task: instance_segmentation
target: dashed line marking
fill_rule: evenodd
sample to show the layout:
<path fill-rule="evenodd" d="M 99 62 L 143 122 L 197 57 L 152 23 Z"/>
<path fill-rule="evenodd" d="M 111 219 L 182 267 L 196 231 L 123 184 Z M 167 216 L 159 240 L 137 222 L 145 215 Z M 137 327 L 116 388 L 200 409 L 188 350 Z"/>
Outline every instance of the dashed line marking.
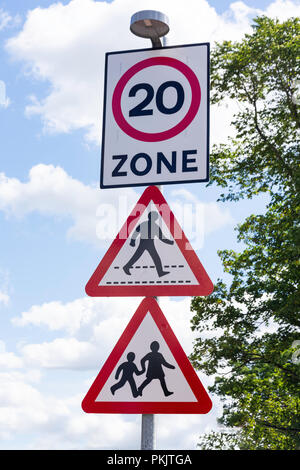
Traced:
<path fill-rule="evenodd" d="M 145 269 L 150 268 L 152 269 L 156 267 L 153 265 L 136 265 L 130 268 L 131 269 L 138 269 L 142 268 Z M 182 265 L 164 265 L 164 268 L 183 268 L 186 266 Z M 114 269 L 121 269 L 121 267 L 119 266 L 114 266 Z"/>
<path fill-rule="evenodd" d="M 175 280 L 168 281 L 153 280 L 149 281 L 112 281 L 108 281 L 107 280 L 106 285 L 116 285 L 120 284 L 124 285 L 137 284 L 177 284 L 182 283 L 180 284 L 189 283 L 193 282 L 190 280 L 181 280 L 173 281 Z"/>

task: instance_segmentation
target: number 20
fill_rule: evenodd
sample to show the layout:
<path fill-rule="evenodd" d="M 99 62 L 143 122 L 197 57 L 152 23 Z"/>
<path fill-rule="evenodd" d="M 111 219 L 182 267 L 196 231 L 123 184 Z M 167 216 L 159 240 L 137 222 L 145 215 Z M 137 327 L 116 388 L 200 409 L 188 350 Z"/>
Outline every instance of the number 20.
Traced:
<path fill-rule="evenodd" d="M 184 101 L 185 96 L 183 87 L 179 82 L 175 81 L 166 81 L 158 88 L 155 99 L 157 108 L 161 113 L 166 114 L 173 114 L 177 112 L 182 108 Z M 150 84 L 146 83 L 140 83 L 135 85 L 130 89 L 129 93 L 129 97 L 134 97 L 139 90 L 145 90 L 147 93 L 146 98 L 129 111 L 129 117 L 144 116 L 153 114 L 153 109 L 144 109 L 149 105 L 153 99 L 155 94 L 153 88 Z M 177 100 L 175 105 L 169 108 L 164 105 L 163 98 L 165 90 L 170 87 L 175 89 L 177 93 Z"/>

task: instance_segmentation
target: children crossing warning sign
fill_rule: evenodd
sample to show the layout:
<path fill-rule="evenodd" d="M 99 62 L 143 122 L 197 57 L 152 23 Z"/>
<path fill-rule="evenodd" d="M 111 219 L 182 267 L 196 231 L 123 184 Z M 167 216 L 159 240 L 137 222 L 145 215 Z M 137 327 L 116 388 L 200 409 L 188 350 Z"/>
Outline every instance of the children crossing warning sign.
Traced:
<path fill-rule="evenodd" d="M 213 285 L 201 263 L 182 230 L 166 201 L 157 187 L 151 185 L 144 192 L 130 215 L 92 276 L 86 286 L 86 293 L 91 296 L 154 296 L 209 295 L 213 290 Z"/>
<path fill-rule="evenodd" d="M 158 304 L 153 298 L 146 298 L 142 302 L 121 336 L 115 347 L 106 361 L 81 404 L 84 411 L 90 413 L 140 413 L 144 414 L 161 413 L 176 413 L 181 414 L 208 413 L 213 405 L 207 393 L 173 332 Z"/>

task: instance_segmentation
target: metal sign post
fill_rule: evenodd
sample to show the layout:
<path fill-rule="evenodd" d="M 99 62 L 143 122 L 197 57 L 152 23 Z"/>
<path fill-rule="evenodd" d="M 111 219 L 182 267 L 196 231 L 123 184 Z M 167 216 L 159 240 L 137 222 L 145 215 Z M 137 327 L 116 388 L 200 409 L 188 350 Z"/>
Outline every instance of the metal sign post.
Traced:
<path fill-rule="evenodd" d="M 160 12 L 156 11 L 142 11 L 134 14 L 131 19 L 130 30 L 136 35 L 142 37 L 146 37 L 151 40 L 153 49 L 160 48 L 167 45 L 166 37 L 165 36 L 169 31 L 169 21 L 167 16 Z M 154 450 L 156 442 L 155 439 L 155 414 L 142 414 L 141 437 L 141 450 Z M 162 191 L 162 185 L 157 185 L 158 189 Z M 154 298 L 159 302 L 158 296 Z M 162 37 L 163 44 L 161 41 L 160 37 Z"/>

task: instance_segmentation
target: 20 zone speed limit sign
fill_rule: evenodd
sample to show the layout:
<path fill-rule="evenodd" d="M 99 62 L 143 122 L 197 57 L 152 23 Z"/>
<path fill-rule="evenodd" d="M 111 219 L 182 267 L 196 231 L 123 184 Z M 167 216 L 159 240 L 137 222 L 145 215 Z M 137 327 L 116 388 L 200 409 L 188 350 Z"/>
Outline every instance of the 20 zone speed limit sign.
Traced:
<path fill-rule="evenodd" d="M 209 43 L 181 46 L 106 53 L 101 172 L 100 187 L 105 188 L 208 181 L 209 129 Z"/>

